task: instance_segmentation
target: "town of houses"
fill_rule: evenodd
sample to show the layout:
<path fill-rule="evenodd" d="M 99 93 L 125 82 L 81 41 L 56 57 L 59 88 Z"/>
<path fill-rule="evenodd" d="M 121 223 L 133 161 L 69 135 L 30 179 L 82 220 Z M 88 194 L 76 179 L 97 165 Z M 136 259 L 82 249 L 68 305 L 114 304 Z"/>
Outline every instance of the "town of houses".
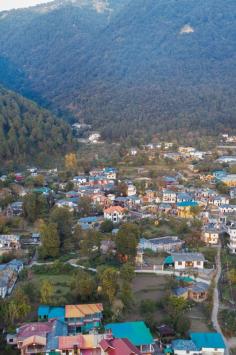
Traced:
<path fill-rule="evenodd" d="M 43 244 L 37 223 L 25 228 L 25 198 L 30 194 L 46 197 L 50 209 L 67 209 L 73 217 L 73 229 L 79 226 L 84 233 L 94 230 L 99 232 L 106 221 L 113 227 L 111 233 L 105 233 L 100 246 L 102 255 L 111 252 L 116 255 L 116 245 L 114 241 L 122 225 L 128 223 L 142 225 L 142 234 L 138 242 L 135 260 L 135 269 L 137 273 L 148 272 L 160 275 L 174 275 L 176 285 L 169 290 L 174 297 L 192 302 L 194 307 L 208 302 L 213 287 L 217 287 L 214 281 L 218 271 L 217 256 L 209 262 L 208 254 L 204 255 L 204 250 L 216 251 L 220 248 L 231 258 L 236 257 L 236 168 L 236 152 L 230 156 L 227 152 L 227 145 L 236 141 L 235 137 L 223 135 L 218 147 L 218 154 L 216 158 L 211 150 L 202 151 L 190 146 L 174 147 L 171 142 L 151 143 L 142 147 L 130 148 L 126 156 L 127 161 L 132 162 L 142 152 L 153 161 L 157 152 L 160 159 L 166 164 L 164 172 L 154 177 L 146 176 L 142 173 L 132 176 L 122 173 L 123 165 L 101 166 L 92 169 L 87 173 L 79 171 L 63 178 L 58 169 L 49 170 L 37 168 L 30 168 L 20 171 L 4 172 L 0 178 L 1 217 L 6 223 L 6 227 L 0 235 L 0 256 L 13 256 L 0 264 L 0 296 L 4 301 L 10 299 L 21 282 L 21 273 L 25 270 L 33 270 L 34 264 L 38 267 L 37 250 Z M 182 338 L 170 325 L 160 324 L 153 331 L 142 319 L 110 322 L 104 323 L 103 304 L 86 302 L 79 304 L 55 306 L 51 304 L 40 304 L 37 308 L 37 318 L 33 321 L 27 320 L 16 326 L 15 333 L 7 333 L 5 341 L 22 354 L 99 354 L 103 355 L 160 354 L 175 354 L 179 355 L 196 354 L 228 354 L 227 334 L 213 326 L 207 331 L 191 331 Z M 190 228 L 199 228 L 198 235 L 199 245 L 194 246 L 179 233 L 168 232 L 158 235 L 145 233 L 145 223 L 149 223 L 157 229 L 164 224 L 175 220 L 180 221 Z M 204 161 L 213 163 L 218 167 L 204 170 L 197 168 Z M 90 204 L 87 212 L 81 212 L 84 204 Z M 14 227 L 14 220 L 22 221 L 19 227 Z M 29 256 L 28 252 L 32 247 L 35 253 Z M 174 163 L 183 167 L 172 169 Z M 29 180 L 38 182 L 34 184 L 25 184 Z M 168 334 L 162 333 L 163 326 Z M 152 263 L 148 258 L 151 253 Z"/>

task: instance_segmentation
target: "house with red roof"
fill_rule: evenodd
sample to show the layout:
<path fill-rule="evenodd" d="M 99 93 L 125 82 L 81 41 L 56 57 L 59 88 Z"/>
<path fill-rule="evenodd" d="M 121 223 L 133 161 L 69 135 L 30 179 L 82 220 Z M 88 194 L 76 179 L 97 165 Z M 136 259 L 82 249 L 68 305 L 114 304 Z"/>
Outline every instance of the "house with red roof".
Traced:
<path fill-rule="evenodd" d="M 127 338 L 113 338 L 111 339 L 104 339 L 100 342 L 100 346 L 102 351 L 102 355 L 140 355 L 142 354 L 139 349 L 132 344 Z"/>
<path fill-rule="evenodd" d="M 52 332 L 54 326 L 57 321 L 54 319 L 41 323 L 40 322 L 26 323 L 19 327 L 15 335 L 7 335 L 7 342 L 12 345 L 16 345 L 20 351 L 22 355 L 29 354 L 44 353 L 46 346 L 46 338 L 48 333 Z"/>

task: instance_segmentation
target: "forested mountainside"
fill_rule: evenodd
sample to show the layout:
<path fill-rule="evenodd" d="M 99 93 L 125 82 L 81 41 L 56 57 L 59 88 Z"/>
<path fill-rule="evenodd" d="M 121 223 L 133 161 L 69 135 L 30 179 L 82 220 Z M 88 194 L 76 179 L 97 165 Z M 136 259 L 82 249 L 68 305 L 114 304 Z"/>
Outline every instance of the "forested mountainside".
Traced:
<path fill-rule="evenodd" d="M 12 163 L 22 164 L 26 162 L 37 162 L 41 163 L 65 154 L 66 151 L 71 148 L 73 142 L 71 132 L 70 126 L 66 123 L 56 118 L 48 111 L 39 107 L 34 103 L 13 92 L 11 92 L 0 86 L 0 155 L 1 167 L 5 164 Z"/>
<path fill-rule="evenodd" d="M 129 136 L 135 132 L 142 135 L 150 132 L 171 130 L 197 130 L 215 132 L 234 128 L 236 113 L 235 93 L 236 89 L 236 29 L 234 25 L 236 17 L 236 2 L 232 0 L 147 0 L 74 0 L 60 0 L 49 4 L 30 9 L 0 13 L 0 50 L 1 56 L 0 75 L 5 84 L 59 112 L 69 110 L 79 119 L 101 129 L 104 137 L 110 139 Z M 8 74 L 3 75 L 5 66 Z"/>

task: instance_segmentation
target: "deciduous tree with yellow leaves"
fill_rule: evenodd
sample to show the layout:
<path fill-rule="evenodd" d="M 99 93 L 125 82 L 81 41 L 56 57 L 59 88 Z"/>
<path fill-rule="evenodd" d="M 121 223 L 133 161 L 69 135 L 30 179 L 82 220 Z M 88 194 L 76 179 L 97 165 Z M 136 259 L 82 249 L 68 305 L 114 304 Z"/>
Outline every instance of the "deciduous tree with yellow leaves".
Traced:
<path fill-rule="evenodd" d="M 78 166 L 78 162 L 77 158 L 76 153 L 71 153 L 73 152 L 66 154 L 65 157 L 65 166 L 66 170 L 70 171 L 74 171 L 76 170 Z"/>

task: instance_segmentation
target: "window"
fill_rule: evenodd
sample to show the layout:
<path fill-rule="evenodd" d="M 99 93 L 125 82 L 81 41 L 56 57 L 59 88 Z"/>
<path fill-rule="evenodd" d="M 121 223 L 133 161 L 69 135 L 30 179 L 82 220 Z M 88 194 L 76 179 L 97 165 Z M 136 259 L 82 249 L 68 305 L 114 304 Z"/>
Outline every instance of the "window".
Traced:
<path fill-rule="evenodd" d="M 197 265 L 201 265 L 201 262 L 199 261 L 197 261 Z"/>
<path fill-rule="evenodd" d="M 179 260 L 178 265 L 182 265 L 182 262 L 180 261 Z"/>

